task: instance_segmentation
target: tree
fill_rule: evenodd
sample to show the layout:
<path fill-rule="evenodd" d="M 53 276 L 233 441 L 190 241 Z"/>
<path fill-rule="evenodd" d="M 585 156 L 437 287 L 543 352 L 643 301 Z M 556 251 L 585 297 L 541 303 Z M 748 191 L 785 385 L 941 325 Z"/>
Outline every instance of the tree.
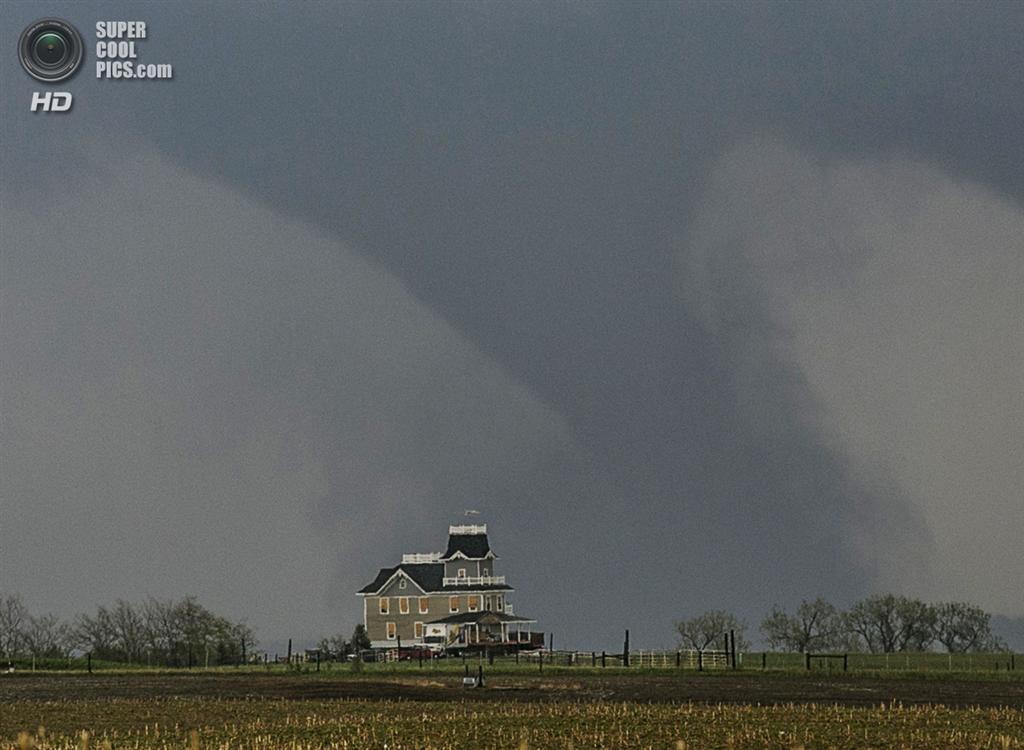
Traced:
<path fill-rule="evenodd" d="M 775 648 L 787 651 L 800 652 L 821 651 L 834 648 L 839 644 L 842 630 L 842 621 L 839 613 L 833 605 L 819 597 L 812 602 L 802 601 L 794 615 L 787 614 L 778 607 L 774 607 L 769 615 L 761 624 L 761 631 L 770 645 Z"/>
<path fill-rule="evenodd" d="M 142 607 L 142 614 L 144 621 L 144 638 L 151 657 L 168 665 L 176 665 L 178 643 L 181 637 L 178 624 L 178 613 L 174 601 L 163 601 L 150 596 Z"/>
<path fill-rule="evenodd" d="M 350 651 L 351 645 L 342 634 L 338 634 L 329 638 L 324 638 L 318 643 L 318 648 L 323 655 L 329 658 L 343 658 L 347 656 Z"/>
<path fill-rule="evenodd" d="M 116 658 L 115 648 L 116 636 L 109 610 L 100 605 L 95 616 L 83 614 L 78 617 L 73 629 L 73 637 L 75 645 L 84 651 L 91 653 L 98 658 L 107 659 Z"/>
<path fill-rule="evenodd" d="M 934 631 L 935 639 L 951 653 L 961 653 L 971 651 L 990 651 L 1000 650 L 1001 644 L 992 635 L 990 625 L 991 615 L 975 605 L 963 602 L 948 602 L 935 605 L 936 618 Z"/>
<path fill-rule="evenodd" d="M 860 638 L 871 653 L 926 650 L 934 639 L 936 612 L 932 606 L 919 600 L 888 594 L 869 597 L 855 604 L 843 617 L 845 627 Z"/>
<path fill-rule="evenodd" d="M 140 661 L 146 641 L 145 635 L 145 619 L 139 610 L 126 601 L 119 599 L 109 614 L 110 626 L 114 634 L 114 646 L 121 657 L 129 663 Z"/>
<path fill-rule="evenodd" d="M 5 596 L 0 596 L 0 657 L 9 659 L 19 655 L 24 644 L 25 628 L 28 617 L 28 613 L 21 599 L 17 594 Z"/>
<path fill-rule="evenodd" d="M 352 649 L 357 653 L 371 647 L 371 643 L 364 625 L 360 623 L 355 626 L 350 642 Z"/>
<path fill-rule="evenodd" d="M 232 632 L 233 643 L 236 643 L 239 649 L 238 658 L 238 662 L 243 659 L 251 660 L 257 646 L 258 642 L 255 637 L 254 632 L 249 626 L 243 623 L 236 623 L 233 627 Z"/>
<path fill-rule="evenodd" d="M 738 620 L 733 614 L 718 610 L 711 610 L 691 619 L 676 623 L 676 629 L 683 647 L 703 651 L 716 642 L 724 643 L 724 637 L 730 630 L 735 632 L 736 646 L 738 650 L 745 650 L 750 647 L 744 636 L 745 624 Z"/>
<path fill-rule="evenodd" d="M 59 658 L 66 657 L 73 648 L 73 640 L 71 630 L 68 625 L 62 622 L 53 614 L 37 616 L 29 616 L 24 631 L 24 649 L 26 653 L 37 658 Z"/>

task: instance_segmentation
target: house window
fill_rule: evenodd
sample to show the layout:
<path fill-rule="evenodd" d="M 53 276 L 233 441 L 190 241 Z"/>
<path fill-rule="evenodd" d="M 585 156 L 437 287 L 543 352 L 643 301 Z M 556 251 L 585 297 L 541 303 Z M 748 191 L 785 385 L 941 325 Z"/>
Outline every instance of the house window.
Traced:
<path fill-rule="evenodd" d="M 496 597 L 496 611 L 503 612 L 504 607 L 503 596 L 498 594 Z"/>
<path fill-rule="evenodd" d="M 397 636 L 397 627 L 395 622 L 386 622 L 386 636 L 388 640 L 395 640 Z"/>
<path fill-rule="evenodd" d="M 467 572 L 465 568 L 459 568 L 457 574 L 458 578 L 466 578 L 467 576 Z"/>
<path fill-rule="evenodd" d="M 485 577 L 490 575 L 489 570 L 489 568 L 485 568 L 487 567 L 483 568 L 482 575 Z"/>
<path fill-rule="evenodd" d="M 401 589 L 405 589 L 407 583 L 405 578 L 400 578 L 399 581 L 399 588 Z"/>
<path fill-rule="evenodd" d="M 479 596 L 472 595 L 468 597 L 468 610 L 471 612 L 476 612 L 479 608 Z"/>
<path fill-rule="evenodd" d="M 389 614 L 389 599 L 386 597 L 381 597 L 379 601 L 379 610 L 380 614 L 384 615 Z"/>
<path fill-rule="evenodd" d="M 423 637 L 424 623 L 422 622 L 414 622 L 414 634 L 415 638 L 420 639 Z"/>
<path fill-rule="evenodd" d="M 492 610 L 492 597 L 489 595 L 485 597 L 485 610 L 490 611 Z"/>
<path fill-rule="evenodd" d="M 451 596 L 449 600 L 449 604 L 450 612 L 455 613 L 459 611 L 459 596 Z"/>
<path fill-rule="evenodd" d="M 418 601 L 418 610 L 420 614 L 427 614 L 429 611 L 429 597 L 420 597 Z"/>
<path fill-rule="evenodd" d="M 399 597 L 399 614 L 409 614 L 409 597 Z"/>

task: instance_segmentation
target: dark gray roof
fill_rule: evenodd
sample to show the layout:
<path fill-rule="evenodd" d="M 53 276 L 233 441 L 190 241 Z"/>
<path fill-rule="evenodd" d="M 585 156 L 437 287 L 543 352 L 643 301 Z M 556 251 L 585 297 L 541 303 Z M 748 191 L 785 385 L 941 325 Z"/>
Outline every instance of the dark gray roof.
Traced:
<path fill-rule="evenodd" d="M 397 567 L 390 568 L 382 568 L 372 582 L 360 589 L 357 593 L 364 594 L 376 593 L 380 589 L 394 573 Z"/>
<path fill-rule="evenodd" d="M 485 619 L 494 622 L 506 623 L 515 622 L 537 622 L 534 619 L 497 612 L 489 611 L 478 612 L 465 612 L 456 614 L 430 622 L 430 624 L 470 624 L 484 621 Z"/>
<path fill-rule="evenodd" d="M 474 585 L 443 585 L 444 573 L 444 563 L 428 563 L 404 564 L 380 569 L 375 579 L 357 592 L 361 594 L 373 594 L 377 592 L 383 587 L 396 571 L 400 569 L 407 575 L 425 592 L 444 593 L 450 592 L 469 593 L 479 591 L 512 591 L 512 587 L 502 584 Z"/>
<path fill-rule="evenodd" d="M 485 557 L 491 552 L 486 534 L 450 534 L 447 548 L 442 559 L 449 559 L 458 552 L 468 558 L 475 559 L 480 559 Z"/>

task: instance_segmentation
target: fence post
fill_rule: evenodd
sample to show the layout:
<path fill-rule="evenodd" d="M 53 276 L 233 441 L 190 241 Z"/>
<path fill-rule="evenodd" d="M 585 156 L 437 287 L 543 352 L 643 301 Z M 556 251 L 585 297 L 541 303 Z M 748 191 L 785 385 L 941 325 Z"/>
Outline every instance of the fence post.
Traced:
<path fill-rule="evenodd" d="M 319 649 L 318 649 L 316 653 L 316 672 L 319 672 L 320 670 L 321 655 Z"/>
<path fill-rule="evenodd" d="M 761 665 L 762 670 L 766 670 L 766 662 L 767 652 L 762 652 L 762 667 Z"/>
<path fill-rule="evenodd" d="M 542 672 L 543 670 L 543 649 L 542 649 L 538 652 L 539 658 L 539 671 Z"/>
<path fill-rule="evenodd" d="M 88 673 L 92 674 L 92 652 L 87 653 L 87 669 Z"/>
<path fill-rule="evenodd" d="M 848 666 L 848 654 L 844 653 L 843 656 L 843 669 L 844 673 L 847 672 Z"/>
<path fill-rule="evenodd" d="M 602 650 L 601 660 L 602 668 L 606 668 L 606 652 Z"/>
<path fill-rule="evenodd" d="M 703 671 L 703 650 L 698 649 L 697 653 L 698 661 L 698 671 Z"/>
<path fill-rule="evenodd" d="M 676 667 L 679 668 L 681 667 L 681 653 L 678 649 L 676 652 Z"/>
<path fill-rule="evenodd" d="M 731 649 L 730 653 L 731 657 L 731 667 L 734 671 L 737 667 L 736 658 L 736 646 L 734 630 L 730 629 L 729 634 Z"/>
<path fill-rule="evenodd" d="M 592 667 L 596 667 L 596 652 L 592 651 Z"/>
<path fill-rule="evenodd" d="M 629 629 L 626 629 L 625 633 L 625 637 L 623 653 L 623 667 L 630 667 L 629 660 Z"/>
<path fill-rule="evenodd" d="M 806 670 L 810 671 L 811 667 L 811 656 L 810 652 L 805 652 L 805 662 Z"/>

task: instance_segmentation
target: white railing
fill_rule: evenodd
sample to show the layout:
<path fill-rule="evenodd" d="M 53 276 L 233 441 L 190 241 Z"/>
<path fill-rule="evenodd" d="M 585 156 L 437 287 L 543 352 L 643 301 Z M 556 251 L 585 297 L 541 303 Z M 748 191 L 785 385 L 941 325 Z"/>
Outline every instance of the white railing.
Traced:
<path fill-rule="evenodd" d="M 487 524 L 482 524 L 480 525 L 453 525 L 449 526 L 449 535 L 470 535 L 487 534 Z"/>
<path fill-rule="evenodd" d="M 408 553 L 402 555 L 402 564 L 419 564 L 441 562 L 441 552 L 430 552 L 428 553 Z"/>
<path fill-rule="evenodd" d="M 481 576 L 479 577 L 443 577 L 443 586 L 462 586 L 485 585 L 505 585 L 505 576 Z"/>

